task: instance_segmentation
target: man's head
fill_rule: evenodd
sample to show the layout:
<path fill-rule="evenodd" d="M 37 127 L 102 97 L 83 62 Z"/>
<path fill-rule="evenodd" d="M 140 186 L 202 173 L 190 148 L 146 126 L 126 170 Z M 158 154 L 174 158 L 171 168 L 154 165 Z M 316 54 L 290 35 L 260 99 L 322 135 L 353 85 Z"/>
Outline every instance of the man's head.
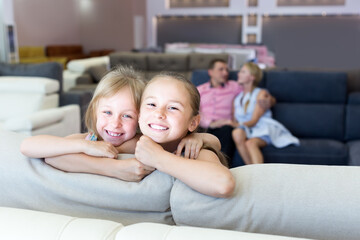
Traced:
<path fill-rule="evenodd" d="M 227 64 L 227 62 L 222 59 L 215 59 L 210 62 L 208 72 L 212 86 L 217 87 L 227 82 L 229 74 Z"/>

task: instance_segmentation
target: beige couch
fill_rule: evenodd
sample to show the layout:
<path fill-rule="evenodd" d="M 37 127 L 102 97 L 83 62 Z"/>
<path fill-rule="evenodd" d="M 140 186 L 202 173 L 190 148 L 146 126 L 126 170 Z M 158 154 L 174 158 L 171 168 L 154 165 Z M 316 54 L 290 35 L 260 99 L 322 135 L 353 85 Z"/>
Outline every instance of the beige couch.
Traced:
<path fill-rule="evenodd" d="M 162 71 L 173 71 L 181 73 L 190 79 L 192 71 L 196 69 L 207 69 L 211 60 L 218 58 L 228 60 L 229 55 L 225 53 L 213 54 L 196 53 L 184 54 L 158 53 L 114 52 L 116 53 L 110 53 L 108 63 L 106 57 L 102 57 L 79 60 L 73 60 L 68 63 L 68 71 L 64 71 L 64 78 L 66 85 L 64 88 L 65 91 L 81 90 L 86 91 L 94 91 L 95 87 L 107 70 L 107 66 L 111 68 L 119 64 L 133 67 L 138 70 L 143 74 L 144 78 L 148 80 Z"/>
<path fill-rule="evenodd" d="M 213 240 L 217 239 L 232 240 L 289 240 L 295 238 L 232 231 L 190 227 L 183 227 L 152 223 L 141 223 L 125 226 L 120 223 L 106 220 L 85 218 L 79 218 L 57 214 L 48 213 L 21 209 L 0 207 L 0 239 L 4 240 L 15 239 L 13 240 L 24 239 L 49 240 L 78 240 L 82 239 L 91 240 L 175 240 L 179 239 L 194 240 Z"/>
<path fill-rule="evenodd" d="M 340 166 L 325 166 L 278 164 L 260 164 L 230 169 L 236 180 L 236 187 L 232 197 L 225 199 L 210 197 L 195 191 L 180 181 L 159 171 L 155 171 L 140 182 L 127 182 L 112 178 L 89 174 L 63 172 L 49 166 L 41 159 L 31 159 L 24 156 L 19 151 L 20 143 L 26 136 L 10 132 L 0 131 L 0 207 L 26 209 L 61 214 L 81 218 L 89 218 L 104 219 L 120 223 L 128 228 L 138 223 L 150 222 L 161 224 L 159 232 L 177 231 L 177 227 L 166 226 L 168 225 L 196 227 L 207 236 L 214 236 L 206 239 L 226 239 L 218 236 L 216 232 L 200 229 L 207 228 L 314 239 L 333 240 L 343 239 L 358 240 L 360 235 L 359 229 L 360 217 L 360 167 Z M 0 211 L 1 223 L 0 233 L 13 230 L 15 225 L 7 225 L 7 221 L 19 222 L 19 231 L 14 230 L 14 239 L 27 239 L 15 236 L 30 234 L 53 229 L 60 235 L 61 229 L 69 230 L 69 236 L 74 236 L 71 230 L 80 235 L 92 230 L 97 231 L 96 227 L 82 226 L 81 220 L 66 218 L 54 223 L 52 216 L 40 215 L 44 219 L 37 223 L 38 217 L 30 217 L 24 213 L 22 218 L 20 213 L 14 215 Z M 145 228 L 134 228 L 133 239 L 148 239 L 159 230 L 155 227 Z M 121 228 L 120 224 L 110 223 L 108 230 L 109 234 Z M 188 239 L 194 236 L 189 229 L 189 234 L 179 238 Z M 154 239 L 175 239 L 176 233 L 174 238 L 159 237 Z M 42 239 L 33 235 L 29 239 Z M 146 237 L 139 237 L 135 234 L 142 234 Z M 1 235 L 0 239 L 9 239 Z M 61 239 L 75 239 L 70 237 Z M 86 236 L 78 239 L 87 239 Z M 118 239 L 130 239 L 126 237 Z M 220 233 L 225 236 L 225 232 Z"/>

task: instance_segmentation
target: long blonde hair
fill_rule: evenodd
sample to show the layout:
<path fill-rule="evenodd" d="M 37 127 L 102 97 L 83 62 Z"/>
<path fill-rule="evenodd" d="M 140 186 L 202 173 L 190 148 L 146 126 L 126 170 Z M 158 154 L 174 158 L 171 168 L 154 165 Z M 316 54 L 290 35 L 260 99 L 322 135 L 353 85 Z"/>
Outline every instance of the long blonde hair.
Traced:
<path fill-rule="evenodd" d="M 145 87 L 145 83 L 143 79 L 140 74 L 135 71 L 132 67 L 123 66 L 119 65 L 107 73 L 101 80 L 98 84 L 96 88 L 93 96 L 90 102 L 85 115 L 85 123 L 87 128 L 89 132 L 95 133 L 99 140 L 102 140 L 96 128 L 98 103 L 101 98 L 106 98 L 114 96 L 118 92 L 125 87 L 129 87 L 134 101 L 137 109 L 139 111 L 141 100 L 142 93 Z"/>

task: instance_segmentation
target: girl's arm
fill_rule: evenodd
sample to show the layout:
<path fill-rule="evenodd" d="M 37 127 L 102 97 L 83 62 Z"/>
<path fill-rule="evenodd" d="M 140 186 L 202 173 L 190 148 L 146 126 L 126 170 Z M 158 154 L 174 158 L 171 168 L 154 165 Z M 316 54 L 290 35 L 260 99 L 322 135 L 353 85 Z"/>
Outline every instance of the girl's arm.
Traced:
<path fill-rule="evenodd" d="M 264 113 L 267 111 L 258 104 L 256 104 L 255 107 L 254 112 L 253 112 L 251 120 L 243 123 L 243 125 L 247 126 L 248 127 L 252 127 L 256 125 L 256 124 Z M 257 97 L 257 101 L 261 100 L 259 99 L 264 99 L 264 97 L 268 94 L 266 90 L 261 90 L 258 95 Z"/>
<path fill-rule="evenodd" d="M 45 162 L 50 165 L 58 169 L 68 172 L 76 172 L 97 174 L 100 175 L 117 178 L 126 181 L 138 182 L 139 181 L 152 172 L 155 169 L 144 165 L 140 162 L 133 158 L 129 159 L 122 160 L 118 160 L 109 158 L 105 158 L 95 157 L 84 154 L 68 154 L 60 156 L 45 158 Z"/>
<path fill-rule="evenodd" d="M 142 136 L 138 142 L 135 153 L 137 159 L 144 164 L 155 168 L 180 180 L 192 188 L 204 194 L 216 197 L 230 197 L 234 191 L 235 185 L 235 181 L 230 171 L 220 163 L 219 159 L 216 154 L 209 150 L 202 149 L 200 152 L 199 157 L 195 160 L 188 159 L 178 156 L 166 151 L 158 144 L 148 137 Z"/>
<path fill-rule="evenodd" d="M 55 136 L 45 135 L 40 135 L 27 138 L 22 142 L 20 149 L 23 154 L 29 157 L 36 158 L 43 158 L 75 153 L 85 153 L 89 155 L 113 158 L 116 158 L 118 153 L 117 149 L 110 143 L 102 141 L 91 141 L 85 140 L 86 134 L 75 134 L 64 138 Z"/>
<path fill-rule="evenodd" d="M 211 134 L 207 133 L 192 133 L 182 139 L 178 146 L 176 153 L 177 156 L 180 156 L 183 150 L 185 149 L 184 153 L 184 157 L 186 158 L 190 158 L 195 159 L 197 158 L 203 145 L 208 145 L 214 148 L 215 150 L 220 151 L 221 149 L 221 144 L 218 138 L 215 136 Z"/>
<path fill-rule="evenodd" d="M 120 145 L 121 146 L 116 147 L 119 153 L 125 153 L 134 154 L 135 152 L 135 150 L 136 144 L 139 139 L 141 135 L 142 134 L 136 134 L 133 138 L 127 141 Z"/>

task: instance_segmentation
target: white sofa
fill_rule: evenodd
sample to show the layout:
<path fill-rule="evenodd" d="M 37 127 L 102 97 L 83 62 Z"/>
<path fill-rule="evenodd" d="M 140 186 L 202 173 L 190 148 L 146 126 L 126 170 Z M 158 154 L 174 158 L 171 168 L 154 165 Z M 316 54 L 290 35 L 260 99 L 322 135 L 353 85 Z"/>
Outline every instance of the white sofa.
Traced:
<path fill-rule="evenodd" d="M 49 134 L 59 136 L 65 136 L 71 134 L 80 132 L 80 107 L 75 104 L 59 107 L 59 82 L 53 79 L 42 77 L 8 76 L 0 76 L 0 129 L 4 129 L 22 133 L 28 135 Z"/>
<path fill-rule="evenodd" d="M 78 79 L 82 78 L 86 79 L 87 78 L 93 78 L 89 72 L 88 74 L 88 70 L 93 67 L 102 67 L 105 69 L 109 69 L 109 56 L 102 56 L 100 57 L 95 57 L 82 59 L 78 59 L 72 60 L 67 63 L 67 67 L 68 68 L 63 71 L 63 80 L 64 82 L 63 87 L 63 91 L 67 92 L 68 91 L 73 88 L 78 84 Z M 92 80 L 89 80 L 88 84 L 92 84 Z"/>
<path fill-rule="evenodd" d="M 191 240 L 215 240 L 219 239 L 230 240 L 285 240 L 296 239 L 291 237 L 284 237 L 269 235 L 223 230 L 189 227 L 172 226 L 163 224 L 151 223 L 141 223 L 125 226 L 116 222 L 107 220 L 84 218 L 79 218 L 56 214 L 21 209 L 0 207 L 0 239 L 5 240 L 33 239 L 40 240 L 77 240 L 81 239 L 92 240 L 174 240 L 182 239 Z"/>
<path fill-rule="evenodd" d="M 231 169 L 236 181 L 236 186 L 233 196 L 227 199 L 216 198 L 200 194 L 178 180 L 156 170 L 140 182 L 127 182 L 112 178 L 82 173 L 66 173 L 53 168 L 40 159 L 30 159 L 22 155 L 19 150 L 21 141 L 27 136 L 0 130 L 0 207 L 26 209 L 67 215 L 79 218 L 90 218 L 103 219 L 121 223 L 125 227 L 118 235 L 129 233 L 135 239 L 151 239 L 152 234 L 156 234 L 175 237 L 163 239 L 190 239 L 196 231 L 202 236 L 226 239 L 218 236 L 229 236 L 224 232 L 218 235 L 217 229 L 292 237 L 326 240 L 360 240 L 360 187 L 360 167 L 346 166 L 324 166 L 277 164 L 265 164 L 240 167 Z M 21 223 L 21 231 L 40 228 L 42 224 L 36 222 L 37 217 L 26 217 L 35 223 Z M 58 229 L 65 229 L 59 226 L 72 226 L 73 220 L 69 218 L 53 225 Z M 146 228 L 136 224 L 145 222 L 159 223 L 159 228 L 151 226 Z M 171 225 L 197 227 L 193 232 L 191 228 L 171 227 Z M 1 225 L 0 232 L 7 232 L 6 223 Z M 6 218 L 12 214 L 0 214 L 0 216 Z M 108 223 L 114 229 L 120 225 Z M 50 220 L 44 220 L 44 225 L 51 224 Z M 24 217 L 15 217 L 20 223 Z M 182 237 L 177 231 L 187 233 Z M 203 230 L 204 226 L 215 230 Z M 236 233 L 230 232 L 229 239 Z M 166 233 L 175 231 L 174 235 Z M 91 227 L 83 227 L 90 231 Z M 143 238 L 135 234 L 143 234 Z M 121 239 L 129 239 L 127 235 Z"/>

